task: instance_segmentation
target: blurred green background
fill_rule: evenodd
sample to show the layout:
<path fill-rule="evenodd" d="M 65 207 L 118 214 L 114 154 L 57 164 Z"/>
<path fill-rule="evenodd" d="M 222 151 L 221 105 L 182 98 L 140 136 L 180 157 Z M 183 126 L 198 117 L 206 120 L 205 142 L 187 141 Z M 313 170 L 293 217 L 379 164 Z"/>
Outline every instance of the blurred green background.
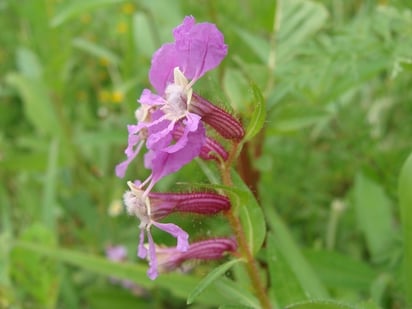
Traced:
<path fill-rule="evenodd" d="M 180 23 L 185 15 L 192 15 L 200 22 L 214 22 L 223 33 L 230 52 L 223 64 L 196 84 L 195 90 L 241 118 L 246 124 L 254 107 L 249 82 L 257 84 L 265 96 L 268 115 L 263 132 L 245 148 L 239 170 L 265 207 L 276 209 L 287 225 L 290 234 L 333 298 L 354 303 L 371 299 L 382 308 L 406 308 L 399 275 L 402 251 L 397 192 L 399 170 L 411 150 L 412 116 L 412 1 L 302 0 L 285 1 L 253 0 L 232 1 L 102 0 L 75 1 L 63 0 L 0 0 L 0 221 L 0 308 L 110 308 L 114 304 L 123 308 L 138 308 L 139 304 L 159 308 L 179 308 L 185 305 L 184 295 L 161 281 L 158 287 L 148 282 L 136 295 L 107 281 L 110 270 L 104 260 L 104 249 L 112 243 L 129 247 L 129 258 L 132 263 L 140 263 L 135 256 L 139 222 L 123 213 L 121 200 L 126 180 L 143 179 L 148 175 L 139 158 L 131 167 L 125 180 L 114 177 L 114 166 L 124 159 L 123 151 L 127 143 L 126 124 L 133 123 L 137 100 L 143 88 L 150 86 L 147 76 L 153 51 L 172 39 L 171 30 Z M 220 217 L 207 219 L 186 216 L 176 219 L 195 238 L 228 234 L 229 230 Z M 155 189 L 181 191 L 186 187 L 174 184 L 207 182 L 194 161 L 178 173 L 163 180 Z M 194 270 L 201 276 L 215 264 L 209 263 Z M 155 233 L 160 242 L 169 243 L 170 239 Z M 196 306 L 202 308 L 211 303 L 201 300 Z M 139 281 L 148 280 L 142 271 Z"/>

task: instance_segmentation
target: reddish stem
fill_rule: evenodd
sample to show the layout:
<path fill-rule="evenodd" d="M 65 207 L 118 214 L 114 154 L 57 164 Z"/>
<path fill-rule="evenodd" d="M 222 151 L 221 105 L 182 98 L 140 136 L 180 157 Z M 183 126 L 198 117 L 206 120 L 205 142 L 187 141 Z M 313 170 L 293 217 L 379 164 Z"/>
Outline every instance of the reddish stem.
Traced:
<path fill-rule="evenodd" d="M 232 208 L 224 213 L 225 214 L 236 237 L 241 256 L 245 258 L 246 262 L 246 269 L 257 297 L 258 298 L 262 308 L 267 309 L 272 308 L 270 301 L 266 292 L 265 287 L 259 275 L 259 270 L 257 262 L 254 258 L 252 252 L 251 252 L 247 242 L 246 237 L 239 218 L 233 212 Z M 221 173 L 223 184 L 227 186 L 233 186 L 233 182 L 230 173 L 231 166 L 237 154 L 238 143 L 233 143 L 232 149 L 229 155 L 229 159 L 221 165 Z"/>

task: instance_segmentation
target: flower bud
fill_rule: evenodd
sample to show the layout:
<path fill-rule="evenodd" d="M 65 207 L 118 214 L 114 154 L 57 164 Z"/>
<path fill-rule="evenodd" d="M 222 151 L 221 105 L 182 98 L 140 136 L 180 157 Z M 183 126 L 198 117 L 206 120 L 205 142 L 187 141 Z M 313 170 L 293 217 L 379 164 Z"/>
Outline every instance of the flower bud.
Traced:
<path fill-rule="evenodd" d="M 211 215 L 230 209 L 230 202 L 228 198 L 222 195 L 215 193 L 204 192 L 188 193 L 157 193 L 151 192 L 149 195 L 151 205 L 152 217 L 158 220 L 174 212 L 183 212 L 200 214 L 205 215 Z"/>
<path fill-rule="evenodd" d="M 242 125 L 238 120 L 228 113 L 222 109 L 214 105 L 210 102 L 197 94 L 193 92 L 190 106 L 189 107 L 189 111 L 199 115 L 203 121 L 212 127 L 223 137 L 227 139 L 240 141 L 244 137 L 245 131 Z"/>
<path fill-rule="evenodd" d="M 226 252 L 234 252 L 237 248 L 236 242 L 230 238 L 216 238 L 195 242 L 190 245 L 187 251 L 183 252 L 179 252 L 174 248 L 156 248 L 156 253 L 158 264 L 158 269 L 164 272 L 173 270 L 177 268 L 187 261 L 192 260 L 214 260 L 222 258 Z"/>

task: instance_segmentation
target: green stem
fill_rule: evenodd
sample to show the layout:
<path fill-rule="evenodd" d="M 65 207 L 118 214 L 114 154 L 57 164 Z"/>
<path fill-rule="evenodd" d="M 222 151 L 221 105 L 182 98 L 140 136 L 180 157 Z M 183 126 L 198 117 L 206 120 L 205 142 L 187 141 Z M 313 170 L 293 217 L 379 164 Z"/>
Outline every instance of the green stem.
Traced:
<path fill-rule="evenodd" d="M 234 233 L 235 234 L 241 256 L 246 260 L 245 266 L 256 295 L 263 309 L 271 309 L 272 307 L 263 283 L 259 275 L 258 263 L 253 256 L 249 247 L 239 218 L 234 214 L 232 208 L 224 214 L 229 222 Z M 228 160 L 221 165 L 221 176 L 224 185 L 232 187 L 233 183 L 230 172 L 232 164 L 237 156 L 239 144 L 238 143 L 234 143 L 231 151 Z"/>

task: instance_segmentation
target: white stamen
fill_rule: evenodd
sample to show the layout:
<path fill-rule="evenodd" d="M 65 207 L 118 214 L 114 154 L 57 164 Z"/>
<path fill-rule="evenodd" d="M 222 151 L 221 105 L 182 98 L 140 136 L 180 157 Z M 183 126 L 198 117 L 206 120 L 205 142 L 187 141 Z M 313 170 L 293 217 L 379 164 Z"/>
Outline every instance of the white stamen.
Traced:
<path fill-rule="evenodd" d="M 140 221 L 140 228 L 149 227 L 151 224 L 151 210 L 149 198 L 143 194 L 144 192 L 132 182 L 128 181 L 128 185 L 131 191 L 126 191 L 123 197 L 126 208 L 129 215 L 135 215 Z"/>
<path fill-rule="evenodd" d="M 177 66 L 174 70 L 174 83 L 168 85 L 165 91 L 165 95 L 167 102 L 161 109 L 164 112 L 167 119 L 173 121 L 177 121 L 186 116 L 188 112 L 188 107 L 191 101 L 193 91 L 190 84 L 187 79 L 179 69 Z"/>

